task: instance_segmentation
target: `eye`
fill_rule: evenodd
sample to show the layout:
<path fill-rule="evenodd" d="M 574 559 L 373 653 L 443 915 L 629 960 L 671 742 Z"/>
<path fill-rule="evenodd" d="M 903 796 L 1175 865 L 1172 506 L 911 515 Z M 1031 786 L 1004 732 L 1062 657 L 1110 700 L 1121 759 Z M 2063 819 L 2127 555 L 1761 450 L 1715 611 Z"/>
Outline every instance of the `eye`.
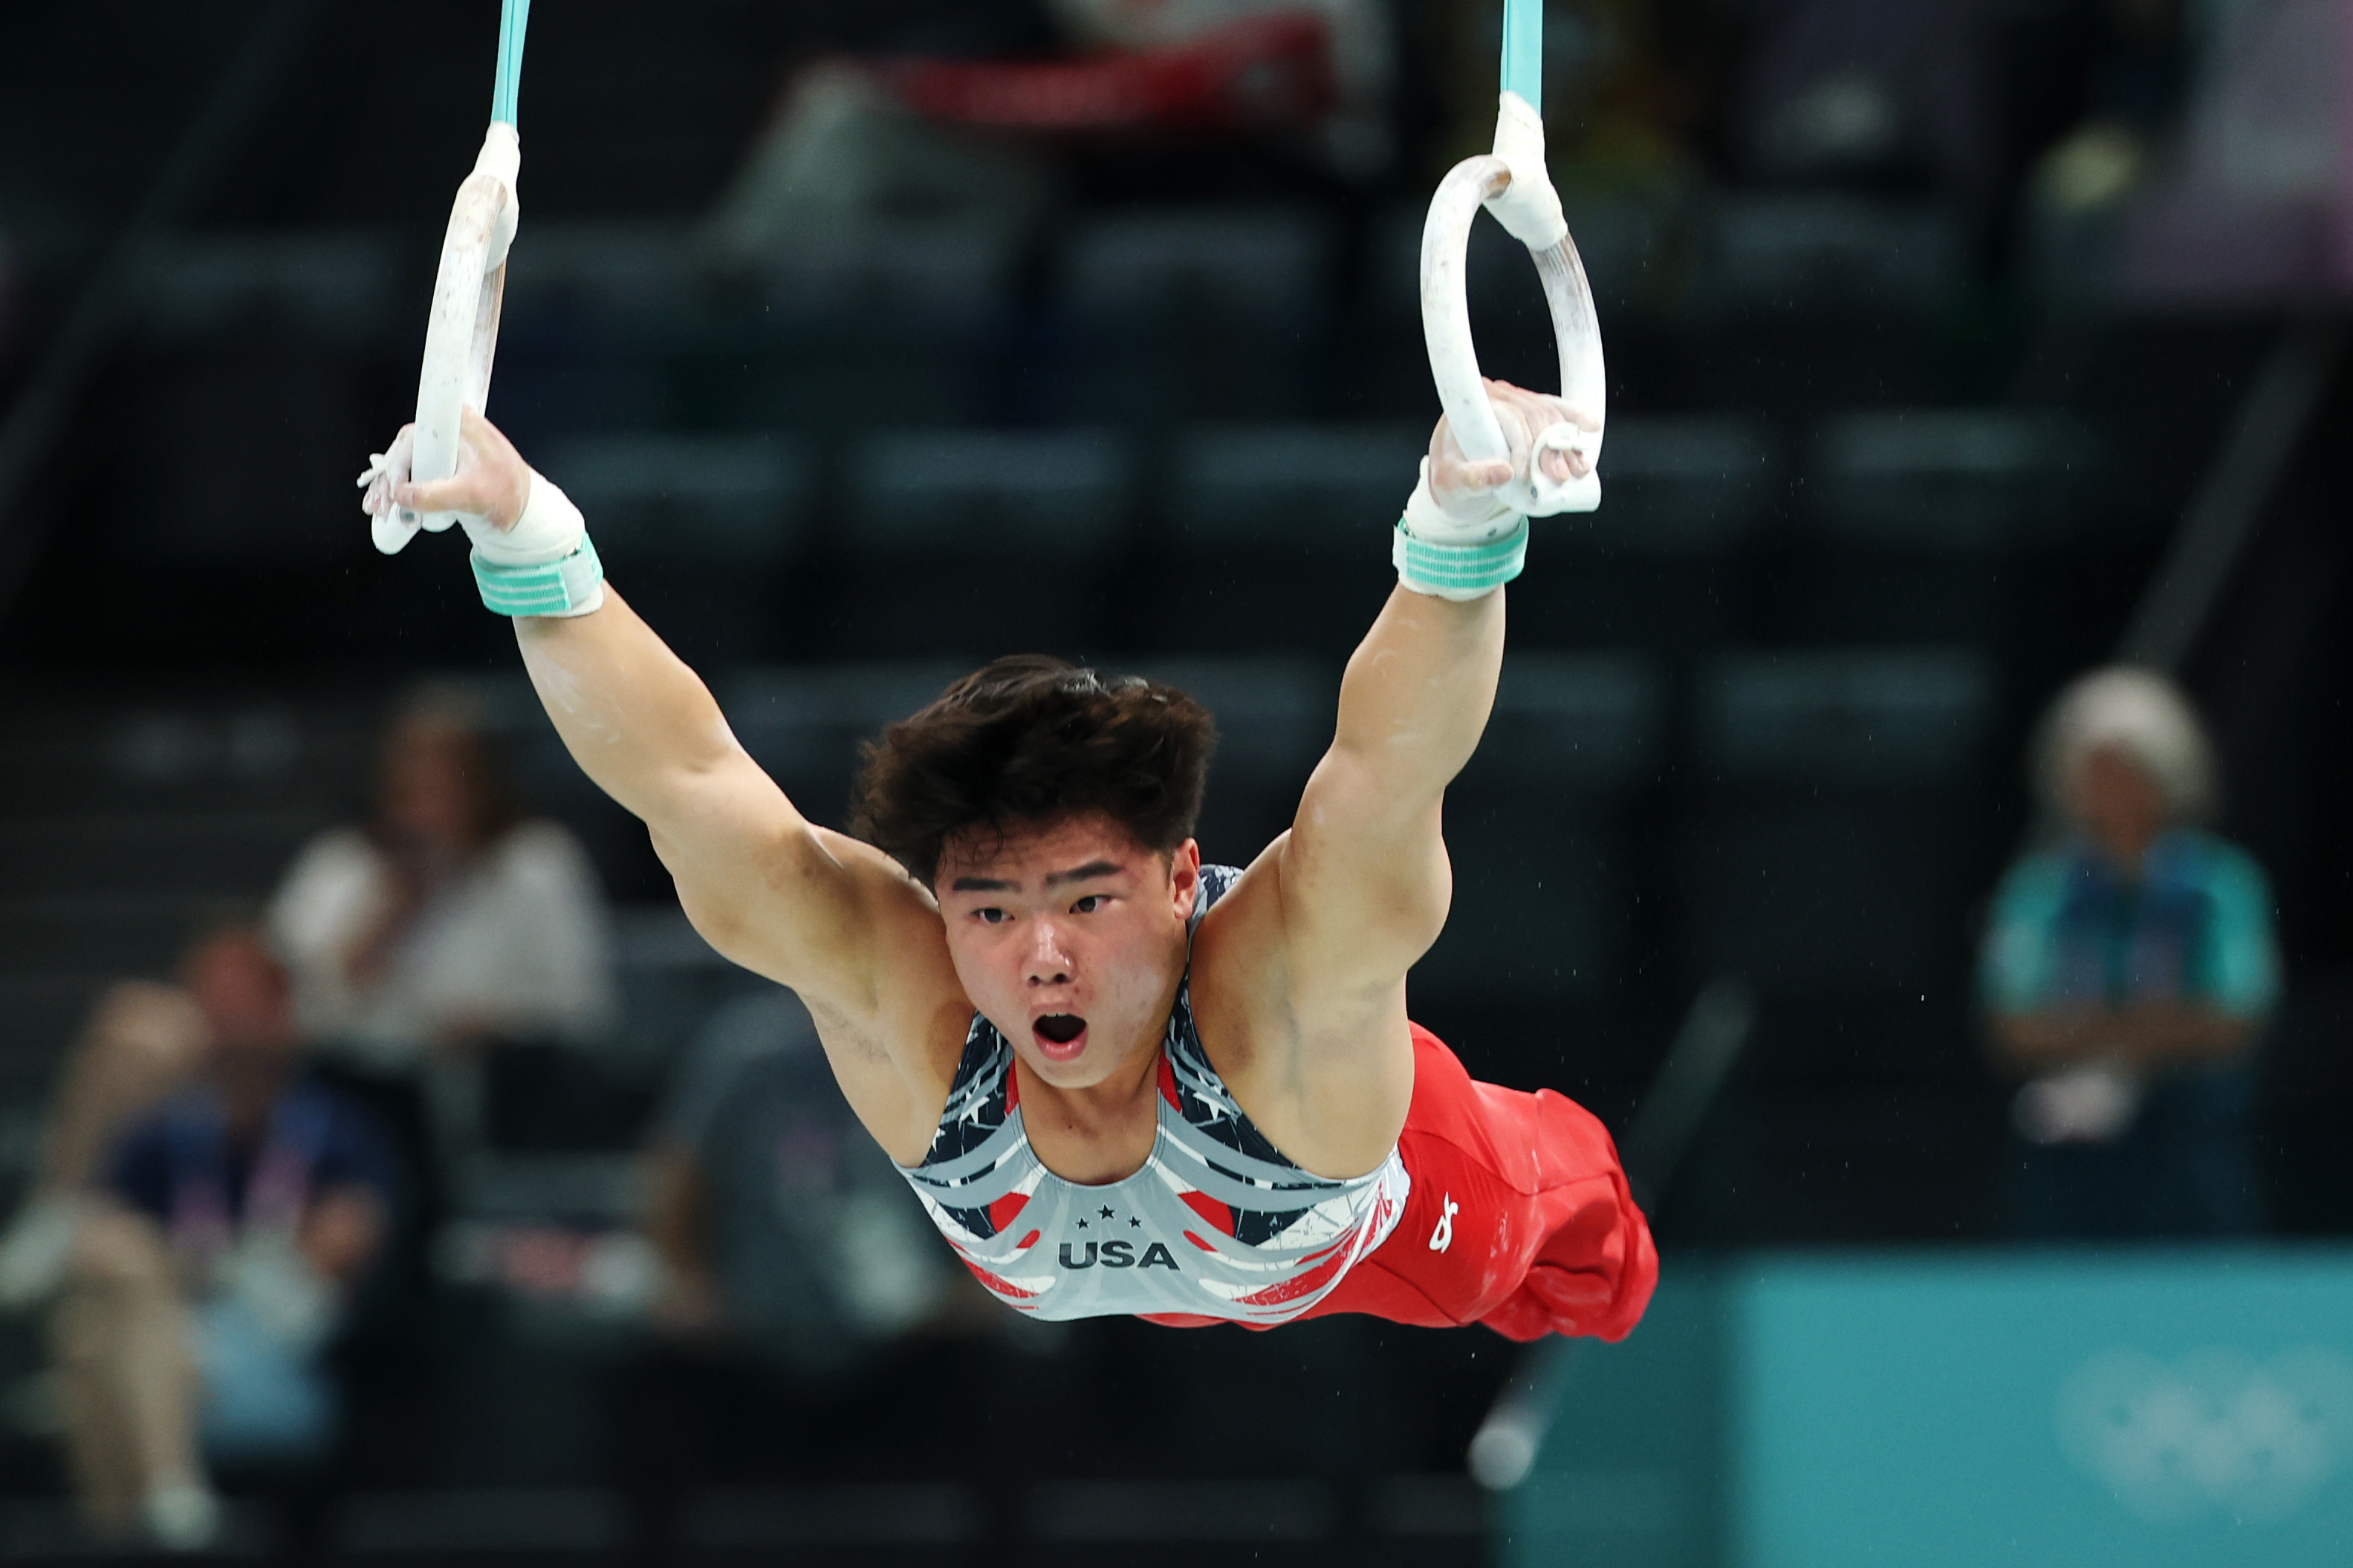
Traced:
<path fill-rule="evenodd" d="M 1108 895 L 1088 895 L 1078 900 L 1071 905 L 1071 912 L 1079 914 L 1087 914 L 1094 912 L 1108 900 Z"/>
<path fill-rule="evenodd" d="M 1006 910 L 998 907 L 990 906 L 979 908 L 972 911 L 975 918 L 985 923 L 993 925 L 1002 923 L 1009 918 Z"/>

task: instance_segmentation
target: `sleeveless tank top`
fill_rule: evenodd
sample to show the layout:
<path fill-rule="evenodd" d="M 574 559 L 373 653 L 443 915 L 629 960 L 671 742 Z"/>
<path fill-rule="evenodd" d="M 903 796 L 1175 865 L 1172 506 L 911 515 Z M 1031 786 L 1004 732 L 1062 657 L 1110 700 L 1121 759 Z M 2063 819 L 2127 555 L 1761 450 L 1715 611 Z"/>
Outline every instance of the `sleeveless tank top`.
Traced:
<path fill-rule="evenodd" d="M 1313 1176 L 1282 1156 L 1240 1110 L 1204 1052 L 1189 1005 L 1189 974 L 1181 984 L 1160 1049 L 1155 1143 L 1141 1170 L 1118 1182 L 1086 1186 L 1052 1174 L 1035 1153 L 1025 1131 L 1010 1042 L 983 1017 L 976 1016 L 932 1148 L 920 1166 L 899 1168 L 940 1230 L 979 1280 L 1008 1305 L 1046 1320 L 1169 1312 L 1271 1326 L 1301 1315 L 1333 1289 L 1351 1266 L 1385 1241 L 1403 1211 L 1410 1181 L 1396 1149 L 1373 1173 L 1343 1181 Z M 1194 921 L 1240 878 L 1236 868 L 1205 866 Z"/>

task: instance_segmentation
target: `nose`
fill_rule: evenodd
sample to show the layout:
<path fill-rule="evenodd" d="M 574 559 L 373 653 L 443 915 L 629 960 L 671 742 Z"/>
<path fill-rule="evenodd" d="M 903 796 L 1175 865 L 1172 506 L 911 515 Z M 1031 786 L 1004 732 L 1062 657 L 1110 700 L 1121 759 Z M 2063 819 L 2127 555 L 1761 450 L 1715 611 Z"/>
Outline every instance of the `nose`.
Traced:
<path fill-rule="evenodd" d="M 1061 934 L 1051 921 L 1040 921 L 1036 923 L 1036 934 L 1026 955 L 1025 980 L 1031 987 L 1043 987 L 1067 984 L 1071 980 L 1072 965 L 1061 941 Z"/>

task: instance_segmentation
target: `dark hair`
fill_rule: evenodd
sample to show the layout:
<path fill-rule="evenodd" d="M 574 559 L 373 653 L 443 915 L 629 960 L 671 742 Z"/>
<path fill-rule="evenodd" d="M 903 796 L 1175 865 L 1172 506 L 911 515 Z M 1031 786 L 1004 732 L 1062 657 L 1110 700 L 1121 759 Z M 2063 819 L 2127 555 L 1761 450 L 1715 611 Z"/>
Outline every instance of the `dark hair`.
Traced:
<path fill-rule="evenodd" d="M 936 700 L 861 746 L 862 763 L 852 800 L 852 832 L 892 855 L 927 886 L 935 879 L 945 842 L 960 832 L 978 826 L 999 834 L 1088 812 L 1109 816 L 1147 849 L 1166 853 L 1193 835 L 1217 731 L 1208 710 L 1176 688 L 1134 677 L 1104 679 L 1093 670 L 1045 655 L 1001 658 L 952 684 Z"/>

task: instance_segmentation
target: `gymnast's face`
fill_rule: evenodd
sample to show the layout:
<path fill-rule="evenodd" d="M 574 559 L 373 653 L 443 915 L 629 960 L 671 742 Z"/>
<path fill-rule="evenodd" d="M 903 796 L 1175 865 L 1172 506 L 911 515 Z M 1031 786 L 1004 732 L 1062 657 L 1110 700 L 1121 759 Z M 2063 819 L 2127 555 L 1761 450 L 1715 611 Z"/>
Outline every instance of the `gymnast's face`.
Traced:
<path fill-rule="evenodd" d="M 1006 1036 L 1035 1077 L 1060 1089 L 1082 1089 L 1119 1079 L 1159 1043 L 1186 961 L 1187 923 L 1199 887 L 1198 847 L 1189 839 L 1170 855 L 1152 851 L 1106 816 L 1092 815 L 1063 819 L 1004 838 L 980 832 L 950 841 L 935 882 L 953 962 L 972 1003 Z"/>

